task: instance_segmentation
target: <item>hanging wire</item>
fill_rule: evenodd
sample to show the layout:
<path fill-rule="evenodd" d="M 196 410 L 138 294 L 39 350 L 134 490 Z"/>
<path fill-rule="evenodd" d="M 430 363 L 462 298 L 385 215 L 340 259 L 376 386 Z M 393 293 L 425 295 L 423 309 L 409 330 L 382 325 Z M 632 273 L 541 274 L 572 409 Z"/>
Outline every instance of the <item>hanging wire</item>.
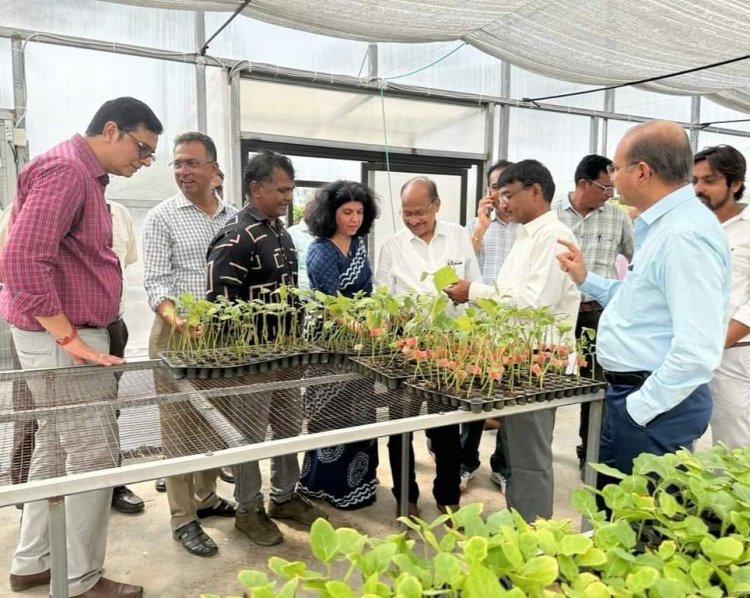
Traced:
<path fill-rule="evenodd" d="M 209 45 L 234 19 L 250 4 L 251 0 L 245 0 L 240 6 L 226 22 L 213 34 L 209 38 L 200 49 L 199 53 L 201 56 L 205 56 L 206 52 L 209 47 Z"/>
<path fill-rule="evenodd" d="M 743 56 L 689 69 L 663 75 L 629 82 L 582 91 L 532 98 L 522 98 L 523 101 L 535 104 L 540 101 L 583 95 L 605 91 L 662 80 L 666 79 L 722 66 L 749 59 L 750 54 Z"/>
<path fill-rule="evenodd" d="M 389 195 L 389 203 L 391 207 L 391 215 L 393 231 L 396 232 L 395 208 L 394 204 L 391 180 L 390 159 L 387 132 L 385 106 L 385 90 L 388 81 L 407 77 L 419 73 L 428 69 L 443 61 L 466 45 L 467 43 L 463 42 L 448 53 L 428 64 L 415 70 L 403 74 L 380 79 L 380 86 L 381 110 L 383 128 L 385 158 Z"/>

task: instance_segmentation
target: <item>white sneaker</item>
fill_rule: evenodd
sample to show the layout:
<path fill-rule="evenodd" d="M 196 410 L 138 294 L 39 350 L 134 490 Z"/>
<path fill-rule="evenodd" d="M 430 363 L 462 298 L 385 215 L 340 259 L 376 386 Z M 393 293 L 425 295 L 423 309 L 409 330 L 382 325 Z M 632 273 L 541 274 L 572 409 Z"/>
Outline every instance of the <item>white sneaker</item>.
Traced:
<path fill-rule="evenodd" d="M 505 494 L 507 485 L 507 479 L 503 475 L 498 472 L 492 471 L 490 478 L 493 483 L 499 486 L 501 493 Z"/>
<path fill-rule="evenodd" d="M 470 470 L 461 465 L 460 481 L 459 488 L 461 492 L 465 492 L 467 489 L 469 480 L 473 478 L 476 470 Z"/>

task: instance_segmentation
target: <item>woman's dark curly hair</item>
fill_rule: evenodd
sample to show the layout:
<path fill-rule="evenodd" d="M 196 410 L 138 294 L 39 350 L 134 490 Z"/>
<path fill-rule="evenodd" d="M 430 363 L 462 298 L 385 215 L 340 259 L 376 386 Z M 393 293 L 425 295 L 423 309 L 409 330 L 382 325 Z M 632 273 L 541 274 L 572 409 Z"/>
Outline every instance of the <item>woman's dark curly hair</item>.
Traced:
<path fill-rule="evenodd" d="M 377 202 L 373 193 L 366 185 L 358 182 L 344 180 L 340 180 L 329 184 L 319 190 L 314 199 L 310 213 L 305 217 L 310 233 L 317 237 L 330 238 L 336 233 L 336 212 L 339 207 L 348 202 L 360 202 L 363 206 L 363 221 L 357 232 L 357 236 L 364 236 L 370 232 L 373 222 L 379 215 Z"/>

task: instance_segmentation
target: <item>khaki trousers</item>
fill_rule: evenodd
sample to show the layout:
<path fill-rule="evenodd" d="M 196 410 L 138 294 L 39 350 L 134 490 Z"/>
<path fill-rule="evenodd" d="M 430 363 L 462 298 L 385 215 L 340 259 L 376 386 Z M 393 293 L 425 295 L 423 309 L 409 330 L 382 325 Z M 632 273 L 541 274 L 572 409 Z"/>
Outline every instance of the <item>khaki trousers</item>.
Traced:
<path fill-rule="evenodd" d="M 205 452 L 223 447 L 221 441 L 186 400 L 160 405 L 160 415 L 162 446 L 162 454 L 166 459 L 194 454 L 196 441 L 205 444 Z M 198 520 L 197 510 L 213 506 L 219 500 L 216 491 L 216 479 L 219 473 L 219 469 L 210 469 L 202 471 L 169 477 L 166 481 L 167 495 L 170 511 L 172 530 L 176 530 L 190 522 Z M 149 357 L 155 359 L 159 357 L 159 352 L 167 350 L 170 337 L 172 332 L 160 316 L 156 314 L 149 340 Z M 166 389 L 175 382 L 167 372 L 154 370 L 156 389 Z"/>

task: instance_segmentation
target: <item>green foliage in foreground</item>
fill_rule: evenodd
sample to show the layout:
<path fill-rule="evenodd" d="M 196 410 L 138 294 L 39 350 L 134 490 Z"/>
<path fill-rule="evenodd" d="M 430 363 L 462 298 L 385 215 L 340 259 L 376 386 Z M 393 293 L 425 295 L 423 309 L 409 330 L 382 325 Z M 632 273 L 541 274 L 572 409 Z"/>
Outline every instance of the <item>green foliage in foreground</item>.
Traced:
<path fill-rule="evenodd" d="M 334 529 L 326 520 L 317 520 L 311 528 L 310 543 L 316 565 L 273 557 L 268 561 L 272 576 L 262 571 L 242 571 L 238 577 L 251 598 L 291 598 L 304 595 L 325 598 L 368 598 L 440 596 L 469 598 L 566 596 L 576 598 L 638 597 L 665 598 L 741 596 L 750 594 L 750 450 L 730 450 L 720 446 L 699 454 L 684 451 L 659 457 L 642 454 L 635 462 L 633 475 L 626 475 L 599 464 L 596 469 L 620 480 L 600 492 L 590 488 L 578 488 L 572 495 L 573 506 L 593 522 L 593 534 L 574 533 L 570 520 L 539 520 L 533 525 L 526 524 L 516 512 L 504 510 L 482 518 L 482 504 L 471 504 L 431 522 L 400 518 L 410 531 L 374 539 L 349 528 Z M 612 511 L 611 518 L 597 509 L 596 496 L 600 496 Z M 206 593 L 201 598 L 219 598 Z"/>

